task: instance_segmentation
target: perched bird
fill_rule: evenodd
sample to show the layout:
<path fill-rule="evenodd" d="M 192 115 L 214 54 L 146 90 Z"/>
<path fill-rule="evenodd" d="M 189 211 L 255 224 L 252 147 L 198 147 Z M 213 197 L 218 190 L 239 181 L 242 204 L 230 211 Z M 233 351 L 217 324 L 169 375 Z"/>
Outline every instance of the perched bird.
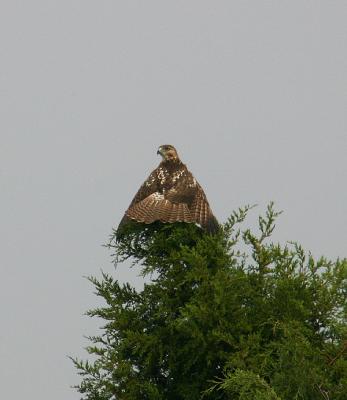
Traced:
<path fill-rule="evenodd" d="M 162 160 L 158 167 L 153 171 L 142 185 L 136 194 L 119 225 L 118 229 L 130 219 L 139 222 L 149 224 L 155 221 L 160 221 L 165 223 L 184 222 L 197 224 L 206 231 L 210 233 L 216 233 L 219 225 L 211 210 L 205 194 L 202 188 L 185 165 L 181 161 L 175 148 L 171 145 L 161 145 L 156 153 L 162 156 Z"/>

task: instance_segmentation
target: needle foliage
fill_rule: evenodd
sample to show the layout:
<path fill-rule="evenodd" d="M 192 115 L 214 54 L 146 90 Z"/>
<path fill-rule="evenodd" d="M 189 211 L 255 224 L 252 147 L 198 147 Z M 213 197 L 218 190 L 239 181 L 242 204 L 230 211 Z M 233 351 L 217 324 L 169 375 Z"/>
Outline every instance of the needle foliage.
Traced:
<path fill-rule="evenodd" d="M 242 227 L 250 207 L 242 208 L 234 212 L 217 235 L 208 235 L 195 225 L 182 223 L 145 225 L 133 223 L 125 227 L 121 236 L 114 231 L 108 246 L 112 251 L 117 268 L 122 268 L 122 262 L 130 259 L 143 275 L 149 278 L 142 291 L 138 291 L 129 284 L 120 284 L 115 277 L 104 273 L 100 278 L 89 277 L 98 295 L 104 299 L 104 306 L 86 312 L 91 317 L 97 317 L 104 321 L 99 336 L 89 338 L 90 344 L 86 349 L 93 361 L 73 360 L 82 379 L 77 388 L 84 400 L 195 400 L 199 399 L 272 400 L 347 400 L 347 327 L 346 322 L 347 260 L 330 261 L 324 258 L 316 260 L 297 243 L 288 243 L 282 246 L 270 240 L 278 214 L 270 203 L 264 216 L 259 217 L 259 230 L 253 232 Z"/>

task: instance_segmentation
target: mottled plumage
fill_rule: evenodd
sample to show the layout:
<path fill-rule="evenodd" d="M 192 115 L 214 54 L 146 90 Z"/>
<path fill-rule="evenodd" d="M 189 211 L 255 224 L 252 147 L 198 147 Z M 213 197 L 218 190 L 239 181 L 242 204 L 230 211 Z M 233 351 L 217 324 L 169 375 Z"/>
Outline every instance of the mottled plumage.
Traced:
<path fill-rule="evenodd" d="M 218 229 L 218 223 L 211 210 L 205 194 L 203 190 L 192 174 L 180 160 L 174 147 L 170 145 L 164 145 L 159 147 L 158 153 L 164 158 L 159 165 L 149 176 L 140 188 L 132 201 L 123 218 L 120 224 L 120 227 L 130 219 L 148 224 L 157 221 L 168 223 L 178 222 L 195 223 L 199 225 L 205 230 L 210 233 L 215 233 Z"/>

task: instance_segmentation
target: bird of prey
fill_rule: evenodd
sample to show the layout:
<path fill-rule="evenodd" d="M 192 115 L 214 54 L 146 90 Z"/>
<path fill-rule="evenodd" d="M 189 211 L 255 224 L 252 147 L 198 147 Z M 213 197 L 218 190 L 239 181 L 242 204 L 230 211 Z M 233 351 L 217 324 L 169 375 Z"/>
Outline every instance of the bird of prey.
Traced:
<path fill-rule="evenodd" d="M 192 174 L 182 162 L 179 157 L 175 148 L 171 145 L 161 145 L 156 153 L 162 156 L 162 160 L 157 168 L 153 171 L 142 185 L 136 194 L 119 225 L 118 230 L 124 224 L 130 220 L 149 224 L 155 221 L 160 221 L 164 223 L 184 222 L 197 224 L 206 231 L 212 234 L 217 232 L 219 225 L 211 210 L 205 194 L 202 188 Z"/>

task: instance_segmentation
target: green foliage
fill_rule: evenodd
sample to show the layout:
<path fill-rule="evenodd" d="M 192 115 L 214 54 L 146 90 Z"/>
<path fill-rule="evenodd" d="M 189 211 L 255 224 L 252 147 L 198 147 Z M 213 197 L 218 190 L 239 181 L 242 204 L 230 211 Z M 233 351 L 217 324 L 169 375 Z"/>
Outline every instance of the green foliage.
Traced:
<path fill-rule="evenodd" d="M 133 400 L 137 399 L 160 400 L 230 399 L 249 400 L 330 400 L 347 400 L 347 329 L 346 324 L 347 260 L 328 261 L 324 258 L 316 260 L 295 243 L 282 246 L 269 241 L 278 215 L 270 204 L 264 217 L 259 217 L 259 233 L 239 228 L 251 207 L 245 207 L 234 212 L 217 235 L 208 235 L 193 224 L 128 224 L 117 240 L 115 231 L 107 246 L 112 250 L 115 264 L 130 258 L 143 275 L 150 275 L 151 279 L 139 293 L 128 284 L 121 284 L 108 274 L 102 274 L 101 279 L 89 278 L 105 302 L 104 306 L 87 312 L 89 316 L 101 318 L 105 323 L 99 336 L 89 338 L 91 343 L 87 350 L 94 360 L 87 362 L 73 359 L 82 379 L 78 389 L 85 400 Z"/>
<path fill-rule="evenodd" d="M 216 381 L 214 386 L 213 386 L 205 392 L 205 395 L 210 395 L 215 389 L 225 391 L 226 398 L 242 400 L 278 400 L 280 399 L 266 381 L 251 371 L 247 371 L 236 369 L 237 370 L 228 372 L 223 379 Z"/>

